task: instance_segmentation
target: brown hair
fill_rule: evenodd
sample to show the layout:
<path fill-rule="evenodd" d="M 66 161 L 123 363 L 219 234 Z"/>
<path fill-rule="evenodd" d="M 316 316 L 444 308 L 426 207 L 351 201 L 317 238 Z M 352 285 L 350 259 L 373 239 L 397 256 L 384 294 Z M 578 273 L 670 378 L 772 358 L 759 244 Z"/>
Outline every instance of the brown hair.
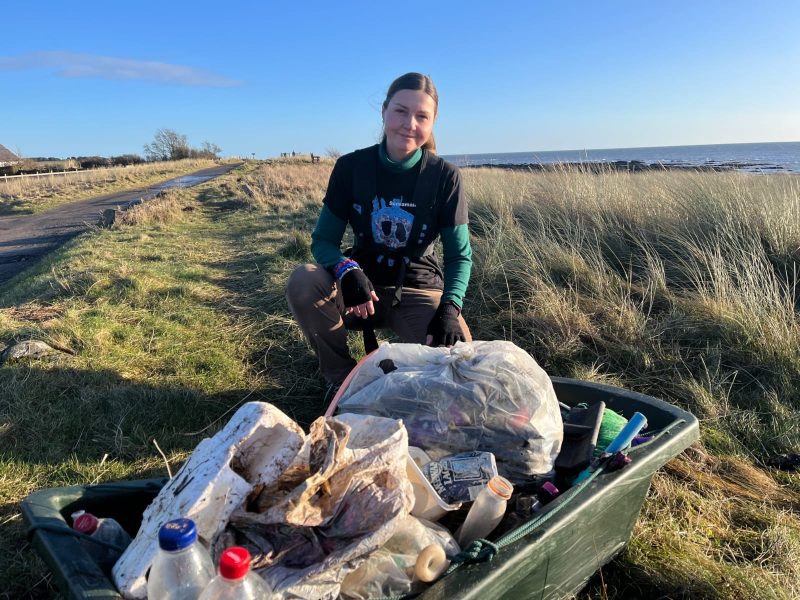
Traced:
<path fill-rule="evenodd" d="M 392 82 L 388 89 L 385 100 L 382 105 L 382 112 L 386 110 L 391 99 L 397 92 L 403 90 L 422 91 L 429 95 L 434 101 L 435 110 L 434 117 L 438 114 L 438 93 L 434 84 L 430 76 L 414 72 L 409 72 L 399 77 Z M 436 143 L 432 132 L 427 142 L 421 147 L 435 154 L 436 152 Z M 385 141 L 385 133 L 382 137 L 382 142 Z"/>

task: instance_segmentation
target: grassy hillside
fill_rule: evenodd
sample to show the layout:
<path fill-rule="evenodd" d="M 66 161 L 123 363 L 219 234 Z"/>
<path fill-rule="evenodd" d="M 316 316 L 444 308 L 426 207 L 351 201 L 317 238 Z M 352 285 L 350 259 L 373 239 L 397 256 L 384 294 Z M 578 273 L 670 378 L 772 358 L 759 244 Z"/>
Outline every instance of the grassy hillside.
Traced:
<path fill-rule="evenodd" d="M 791 598 L 800 594 L 800 477 L 760 466 L 767 455 L 800 450 L 800 358 L 795 299 L 797 250 L 800 246 L 800 182 L 796 177 L 706 173 L 584 174 L 574 172 L 532 173 L 467 170 L 463 174 L 471 202 L 471 224 L 475 263 L 465 313 L 476 339 L 509 339 L 530 352 L 550 374 L 603 381 L 651 394 L 691 410 L 701 419 L 702 441 L 657 474 L 629 547 L 583 591 L 580 598 Z M 0 291 L 0 342 L 37 338 L 72 352 L 0 367 L 0 523 L 0 575 L 10 596 L 50 597 L 54 592 L 47 571 L 25 540 L 17 502 L 30 492 L 43 487 L 154 476 L 167 473 L 152 440 L 156 440 L 171 464 L 178 465 L 202 438 L 216 430 L 243 401 L 271 401 L 305 426 L 322 411 L 323 388 L 313 356 L 288 313 L 282 291 L 293 265 L 310 259 L 310 237 L 331 164 L 278 163 L 246 166 L 198 188 L 177 191 L 134 210 L 114 229 L 87 233 Z"/>

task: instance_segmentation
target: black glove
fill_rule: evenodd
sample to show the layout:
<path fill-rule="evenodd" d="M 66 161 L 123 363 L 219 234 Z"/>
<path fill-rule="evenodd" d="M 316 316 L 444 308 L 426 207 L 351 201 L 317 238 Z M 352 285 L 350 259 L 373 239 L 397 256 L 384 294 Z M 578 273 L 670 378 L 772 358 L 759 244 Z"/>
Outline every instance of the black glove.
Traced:
<path fill-rule="evenodd" d="M 345 307 L 348 308 L 363 304 L 373 299 L 371 293 L 374 289 L 373 285 L 361 269 L 349 269 L 342 277 L 340 281 L 340 287 Z"/>
<path fill-rule="evenodd" d="M 434 347 L 442 345 L 447 346 L 452 346 L 458 341 L 466 341 L 458 319 L 461 310 L 454 303 L 447 301 L 439 305 L 434 316 L 430 322 L 427 329 L 427 334 L 433 338 L 429 345 Z"/>

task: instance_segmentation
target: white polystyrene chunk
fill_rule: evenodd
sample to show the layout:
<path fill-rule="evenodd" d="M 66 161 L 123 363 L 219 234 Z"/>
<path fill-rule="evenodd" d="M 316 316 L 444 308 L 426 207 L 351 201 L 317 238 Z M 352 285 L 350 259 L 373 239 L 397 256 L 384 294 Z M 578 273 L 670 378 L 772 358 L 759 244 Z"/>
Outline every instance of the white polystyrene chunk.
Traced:
<path fill-rule="evenodd" d="M 275 481 L 293 460 L 303 445 L 304 434 L 300 427 L 276 407 L 266 403 L 252 402 L 243 405 L 234 415 L 225 427 L 213 437 L 202 440 L 175 476 L 171 479 L 145 511 L 138 534 L 114 567 L 112 573 L 115 585 L 125 598 L 146 598 L 146 574 L 158 551 L 158 532 L 162 524 L 170 520 L 183 517 L 192 518 L 196 523 L 198 536 L 208 544 L 226 525 L 233 510 L 241 505 L 255 484 L 269 484 Z"/>

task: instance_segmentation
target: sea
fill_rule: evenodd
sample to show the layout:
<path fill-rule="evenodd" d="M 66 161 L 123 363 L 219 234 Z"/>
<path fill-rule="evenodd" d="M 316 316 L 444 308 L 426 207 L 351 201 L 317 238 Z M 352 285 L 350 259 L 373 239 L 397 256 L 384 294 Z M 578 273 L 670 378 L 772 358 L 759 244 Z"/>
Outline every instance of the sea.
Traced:
<path fill-rule="evenodd" d="M 459 166 L 547 164 L 562 163 L 607 163 L 636 161 L 652 166 L 680 167 L 689 168 L 697 167 L 763 173 L 790 172 L 800 173 L 800 142 L 774 142 L 770 143 L 751 143 L 600 149 L 595 149 L 478 154 L 442 155 L 445 159 Z"/>

